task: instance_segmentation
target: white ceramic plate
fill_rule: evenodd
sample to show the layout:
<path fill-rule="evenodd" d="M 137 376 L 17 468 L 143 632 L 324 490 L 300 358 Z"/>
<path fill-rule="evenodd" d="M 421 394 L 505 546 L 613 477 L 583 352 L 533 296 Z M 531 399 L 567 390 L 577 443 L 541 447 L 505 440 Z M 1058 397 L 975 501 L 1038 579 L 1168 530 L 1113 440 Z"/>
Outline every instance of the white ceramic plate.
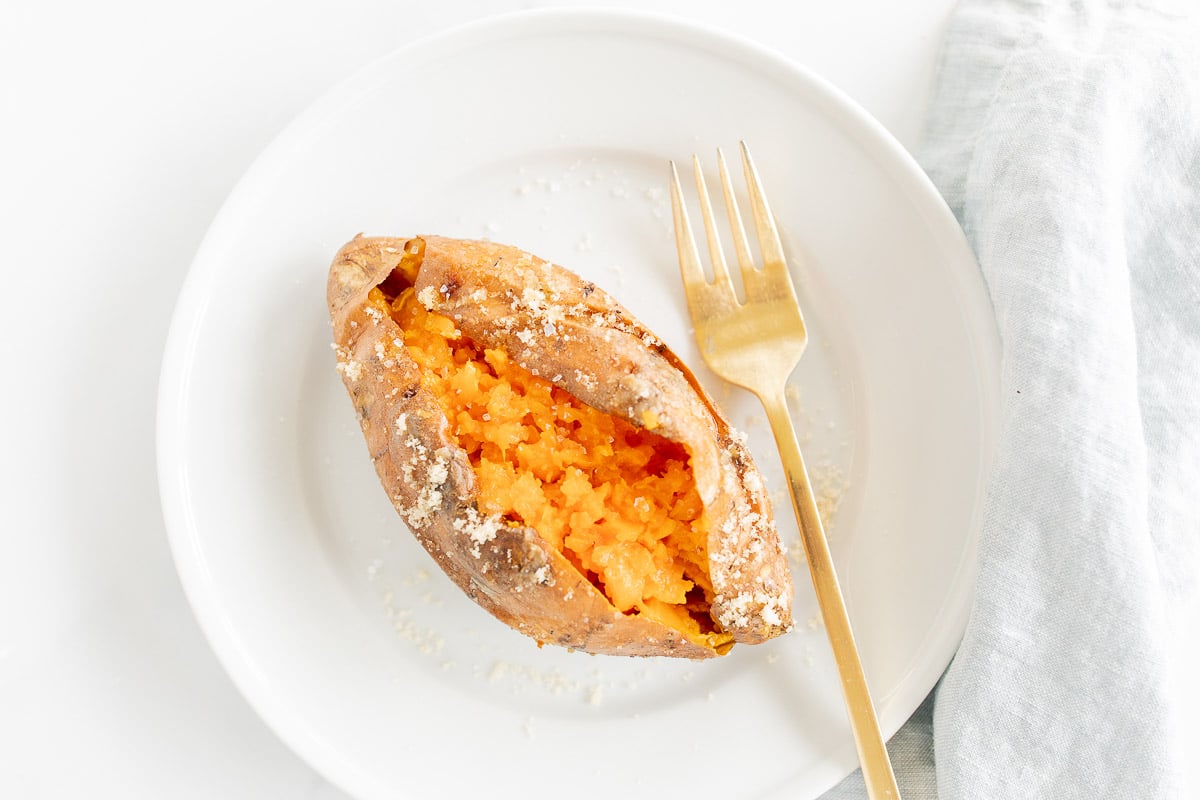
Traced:
<path fill-rule="evenodd" d="M 981 278 L 959 228 L 924 175 L 880 126 L 819 78 L 756 45 L 672 21 L 620 14 L 542 13 L 492 19 L 405 49 L 363 71 L 311 107 L 270 146 L 232 193 L 197 255 L 176 312 L 162 375 L 159 427 L 160 480 L 171 541 L 187 593 L 217 654 L 249 701 L 286 742 L 331 780 L 358 797 L 505 796 L 816 796 L 856 767 L 838 684 L 802 562 L 797 561 L 797 631 L 779 640 L 707 663 L 607 658 L 537 647 L 467 602 L 415 544 L 380 489 L 334 366 L 324 301 L 326 267 L 338 246 L 358 232 L 401 235 L 424 232 L 507 241 L 562 263 L 611 290 L 693 366 L 700 366 L 688 327 L 670 232 L 666 161 L 750 141 L 785 236 L 813 341 L 795 377 L 798 420 L 819 491 L 838 504 L 829 524 L 832 546 L 885 732 L 893 733 L 919 704 L 948 662 L 965 626 L 984 475 L 995 429 L 998 345 Z M 746 432 L 773 489 L 783 486 L 768 431 L 755 402 L 700 370 L 701 377 Z M 786 538 L 797 541 L 787 503 L 777 494 Z"/>

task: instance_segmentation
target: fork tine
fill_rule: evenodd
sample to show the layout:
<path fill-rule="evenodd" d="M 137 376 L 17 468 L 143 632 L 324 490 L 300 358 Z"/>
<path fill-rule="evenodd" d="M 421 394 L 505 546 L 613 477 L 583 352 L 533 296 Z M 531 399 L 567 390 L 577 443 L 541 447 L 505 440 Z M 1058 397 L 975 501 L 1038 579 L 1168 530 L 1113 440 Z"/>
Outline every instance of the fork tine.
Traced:
<path fill-rule="evenodd" d="M 782 267 L 786 276 L 786 264 L 777 228 L 758 175 L 747 146 L 743 139 L 740 144 L 743 167 L 751 201 L 751 208 L 765 269 L 769 270 L 777 265 Z"/>
<path fill-rule="evenodd" d="M 723 152 L 719 147 L 717 153 L 719 170 L 725 204 L 731 227 L 731 232 L 734 243 L 738 261 L 744 277 L 749 282 L 748 273 L 754 270 L 753 259 L 750 252 L 745 230 Z"/>
<path fill-rule="evenodd" d="M 720 241 L 718 228 L 713 213 L 710 199 L 699 158 L 693 153 L 693 166 L 709 252 L 714 274 L 714 281 L 717 286 L 733 294 L 732 283 Z"/>
<path fill-rule="evenodd" d="M 683 198 L 679 177 L 675 163 L 671 160 L 671 194 L 676 245 L 682 277 L 689 299 L 694 291 L 707 283 L 699 258 Z"/>

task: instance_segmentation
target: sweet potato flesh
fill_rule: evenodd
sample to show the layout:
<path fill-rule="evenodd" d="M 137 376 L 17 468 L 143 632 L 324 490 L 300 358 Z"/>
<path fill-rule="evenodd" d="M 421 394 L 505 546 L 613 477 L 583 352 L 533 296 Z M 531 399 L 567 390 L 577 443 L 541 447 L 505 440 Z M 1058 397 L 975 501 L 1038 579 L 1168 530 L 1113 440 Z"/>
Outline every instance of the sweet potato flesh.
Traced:
<path fill-rule="evenodd" d="M 469 456 L 479 481 L 479 510 L 534 530 L 551 543 L 623 613 L 643 615 L 677 630 L 692 640 L 725 650 L 730 636 L 714 631 L 709 611 L 713 591 L 708 577 L 707 530 L 703 506 L 696 490 L 686 450 L 676 443 L 585 404 L 544 377 L 531 374 L 501 350 L 480 348 L 458 331 L 450 318 L 427 311 L 407 288 L 394 299 L 379 296 L 375 301 L 389 304 L 391 313 L 403 331 L 403 344 L 421 369 L 422 385 L 437 397 L 450 424 L 450 435 Z"/>

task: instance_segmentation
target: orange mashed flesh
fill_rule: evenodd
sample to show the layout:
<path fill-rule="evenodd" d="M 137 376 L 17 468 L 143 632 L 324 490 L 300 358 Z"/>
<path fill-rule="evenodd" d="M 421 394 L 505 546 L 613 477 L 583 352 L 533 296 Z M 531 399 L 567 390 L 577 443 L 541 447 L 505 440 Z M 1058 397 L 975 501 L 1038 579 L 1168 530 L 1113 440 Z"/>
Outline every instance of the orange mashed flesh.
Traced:
<path fill-rule="evenodd" d="M 422 386 L 436 395 L 450 424 L 450 435 L 468 455 L 479 481 L 479 511 L 534 530 L 555 547 L 622 612 L 646 616 L 683 633 L 690 639 L 723 649 L 732 637 L 714 631 L 709 612 L 713 593 L 708 575 L 707 524 L 684 447 L 585 404 L 569 393 L 512 362 L 503 350 L 480 348 L 458 331 L 452 319 L 426 310 L 407 287 L 391 304 L 392 315 L 404 332 L 403 343 L 421 370 Z M 645 419 L 648 428 L 658 421 Z"/>

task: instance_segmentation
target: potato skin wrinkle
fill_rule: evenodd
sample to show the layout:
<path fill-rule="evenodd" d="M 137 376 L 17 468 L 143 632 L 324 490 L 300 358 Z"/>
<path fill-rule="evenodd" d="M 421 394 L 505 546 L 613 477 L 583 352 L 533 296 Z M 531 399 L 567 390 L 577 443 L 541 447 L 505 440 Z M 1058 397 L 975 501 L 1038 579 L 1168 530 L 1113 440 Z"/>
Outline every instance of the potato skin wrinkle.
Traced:
<path fill-rule="evenodd" d="M 469 597 L 500 620 L 540 642 L 601 654 L 708 658 L 724 654 L 736 643 L 757 644 L 792 630 L 790 573 L 760 476 L 744 443 L 676 355 L 603 290 L 558 266 L 509 245 L 431 236 L 402 238 L 357 236 L 341 248 L 329 269 L 327 296 L 339 372 L 354 404 L 371 458 L 392 503 L 422 546 Z"/>

